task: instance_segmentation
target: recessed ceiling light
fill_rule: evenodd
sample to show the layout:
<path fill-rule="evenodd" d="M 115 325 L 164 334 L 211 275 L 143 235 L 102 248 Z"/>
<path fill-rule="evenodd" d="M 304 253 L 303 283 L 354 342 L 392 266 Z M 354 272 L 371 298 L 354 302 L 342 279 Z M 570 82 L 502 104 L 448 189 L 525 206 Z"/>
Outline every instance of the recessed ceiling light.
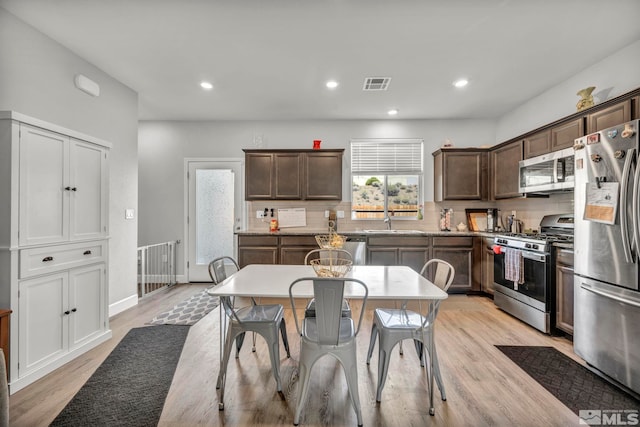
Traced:
<path fill-rule="evenodd" d="M 326 87 L 330 89 L 334 89 L 340 84 L 337 81 L 331 80 L 326 82 Z"/>
<path fill-rule="evenodd" d="M 208 90 L 214 89 L 212 83 L 205 81 L 204 81 L 200 83 L 200 85 L 203 89 Z"/>
<path fill-rule="evenodd" d="M 388 115 L 394 116 L 398 114 L 399 112 L 399 110 L 397 109 L 392 109 L 388 111 Z"/>
<path fill-rule="evenodd" d="M 461 88 L 466 86 L 469 82 L 467 79 L 460 79 L 453 82 L 453 85 L 457 88 Z"/>

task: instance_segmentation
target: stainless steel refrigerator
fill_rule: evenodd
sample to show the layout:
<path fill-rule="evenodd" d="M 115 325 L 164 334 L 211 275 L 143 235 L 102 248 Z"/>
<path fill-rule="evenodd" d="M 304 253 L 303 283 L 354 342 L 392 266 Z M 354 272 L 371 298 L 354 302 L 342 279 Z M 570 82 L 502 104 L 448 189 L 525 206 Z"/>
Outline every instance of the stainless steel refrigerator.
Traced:
<path fill-rule="evenodd" d="M 640 122 L 636 120 L 577 139 L 575 143 L 575 205 L 574 252 L 575 256 L 574 297 L 574 351 L 592 366 L 616 381 L 640 394 L 640 293 L 638 288 L 640 236 L 640 175 L 638 134 Z"/>

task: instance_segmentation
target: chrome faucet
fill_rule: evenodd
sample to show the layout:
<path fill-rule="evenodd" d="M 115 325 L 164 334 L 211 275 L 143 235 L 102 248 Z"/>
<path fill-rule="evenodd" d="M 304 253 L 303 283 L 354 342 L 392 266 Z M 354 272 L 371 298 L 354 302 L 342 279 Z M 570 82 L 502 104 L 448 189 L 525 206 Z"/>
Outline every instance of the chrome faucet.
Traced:
<path fill-rule="evenodd" d="M 386 217 L 385 215 L 383 222 L 386 223 L 388 231 L 389 230 L 391 230 L 391 218 L 387 215 Z"/>

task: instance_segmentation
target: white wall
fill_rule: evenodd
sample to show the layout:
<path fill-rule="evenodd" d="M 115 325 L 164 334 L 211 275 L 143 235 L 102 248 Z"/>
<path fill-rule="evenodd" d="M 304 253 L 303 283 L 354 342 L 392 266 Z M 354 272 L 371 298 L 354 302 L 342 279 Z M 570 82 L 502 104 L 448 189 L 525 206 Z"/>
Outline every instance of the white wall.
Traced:
<path fill-rule="evenodd" d="M 347 165 L 349 160 L 349 141 L 353 138 L 424 138 L 425 170 L 431 171 L 433 166 L 432 152 L 441 146 L 445 139 L 449 139 L 458 147 L 480 146 L 493 143 L 495 132 L 493 121 L 485 120 L 386 120 L 376 121 L 345 120 L 341 121 L 244 121 L 200 122 L 144 121 L 139 123 L 139 201 L 140 205 L 139 244 L 148 244 L 178 239 L 184 241 L 183 231 L 184 187 L 183 164 L 186 157 L 244 158 L 243 148 L 255 148 L 254 135 L 262 136 L 263 148 L 311 148 L 313 139 L 322 139 L 322 148 L 344 148 Z M 425 200 L 433 200 L 433 184 L 431 175 L 427 172 L 425 182 Z M 182 262 L 184 245 L 179 245 L 177 273 L 184 274 L 184 267 Z M 349 199 L 349 183 L 345 181 L 344 199 Z"/>
<path fill-rule="evenodd" d="M 124 221 L 124 208 L 137 208 L 137 107 L 137 94 L 102 71 L 59 44 L 0 8 L 0 110 L 12 110 L 111 142 L 113 146 L 110 156 L 111 166 L 110 191 L 110 239 L 109 301 L 112 305 L 123 300 L 130 300 L 136 293 L 136 273 L 137 221 Z M 92 97 L 74 88 L 74 75 L 82 73 L 98 83 L 101 89 L 100 97 Z"/>
<path fill-rule="evenodd" d="M 588 68 L 567 80 L 562 82 L 501 117 L 497 123 L 496 142 L 500 143 L 552 122 L 576 112 L 576 104 L 581 98 L 575 94 L 581 89 L 591 86 L 597 87 L 593 92 L 594 100 L 597 104 L 628 92 L 640 87 L 640 39 Z"/>

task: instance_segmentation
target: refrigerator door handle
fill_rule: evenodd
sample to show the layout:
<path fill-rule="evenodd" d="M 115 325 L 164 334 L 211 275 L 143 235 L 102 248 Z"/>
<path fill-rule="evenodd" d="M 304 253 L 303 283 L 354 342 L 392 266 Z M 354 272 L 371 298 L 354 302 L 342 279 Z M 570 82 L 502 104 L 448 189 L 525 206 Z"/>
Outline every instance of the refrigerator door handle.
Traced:
<path fill-rule="evenodd" d="M 636 164 L 636 167 L 633 185 L 632 210 L 632 222 L 634 241 L 636 249 L 637 250 L 640 243 L 640 226 L 638 217 L 639 213 L 639 206 L 638 204 L 640 200 L 639 198 L 640 194 L 640 165 Z"/>
<path fill-rule="evenodd" d="M 628 200 L 628 184 L 632 173 L 631 168 L 635 155 L 635 148 L 627 150 L 626 158 L 622 174 L 620 209 L 620 220 L 622 239 L 622 244 L 626 262 L 630 263 L 634 262 L 633 248 L 638 248 L 637 244 L 636 233 L 637 228 L 635 218 L 636 213 L 634 209 L 633 213 L 634 219 L 632 224 L 633 230 L 632 239 L 629 238 L 629 225 L 627 212 Z M 637 185 L 634 184 L 633 190 L 634 196 Z M 636 176 L 638 171 L 640 168 L 636 168 Z"/>
<path fill-rule="evenodd" d="M 640 308 L 640 303 L 619 296 L 608 292 L 597 289 L 585 283 L 581 283 L 581 288 L 598 295 L 613 300 L 636 307 Z"/>

